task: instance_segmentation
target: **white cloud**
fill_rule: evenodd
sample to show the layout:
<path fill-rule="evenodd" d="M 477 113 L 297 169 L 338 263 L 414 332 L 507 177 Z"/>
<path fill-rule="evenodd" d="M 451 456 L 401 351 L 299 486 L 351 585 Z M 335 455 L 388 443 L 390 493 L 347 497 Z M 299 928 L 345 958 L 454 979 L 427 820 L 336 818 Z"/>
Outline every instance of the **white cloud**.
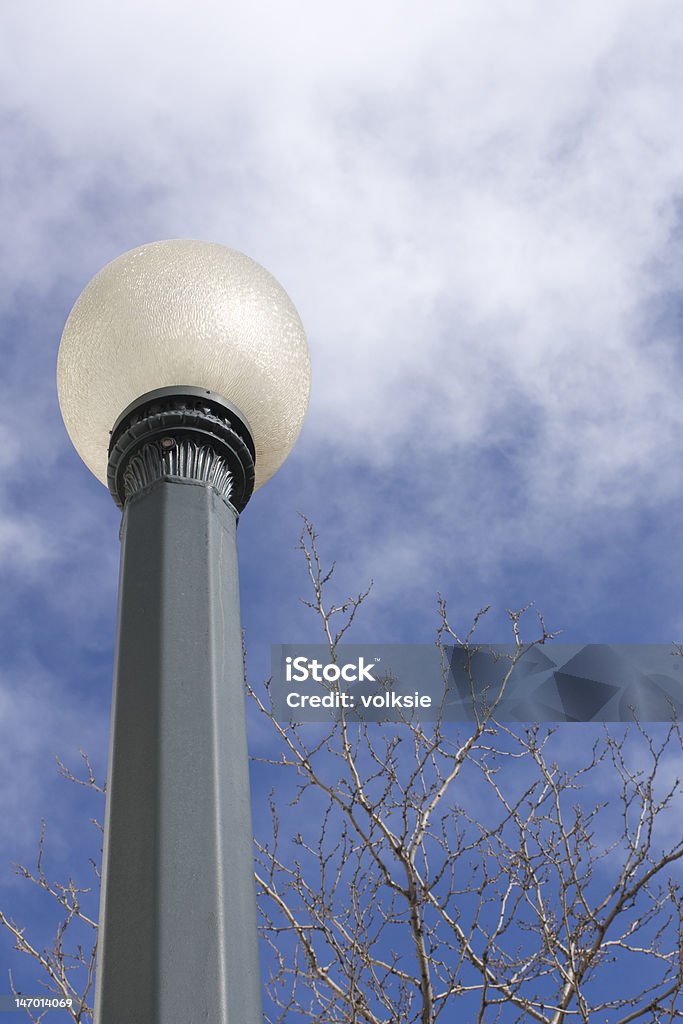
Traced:
<path fill-rule="evenodd" d="M 679 338 L 661 323 L 662 307 L 680 288 L 679 198 L 683 176 L 681 26 L 676 5 L 666 0 L 646 6 L 614 0 L 558 10 L 538 2 L 478 5 L 348 4 L 333 12 L 319 5 L 163 5 L 65 3 L 54 9 L 34 4 L 6 11 L 0 91 L 12 146 L 8 146 L 5 275 L 9 291 L 37 279 L 74 296 L 90 274 L 120 250 L 156 236 L 206 236 L 240 247 L 268 266 L 291 292 L 310 334 L 314 366 L 314 399 L 299 455 L 314 467 L 333 450 L 383 476 L 420 459 L 426 526 L 409 539 L 416 557 L 403 557 L 407 574 L 458 511 L 478 507 L 473 545 L 499 561 L 513 530 L 517 548 L 571 545 L 590 525 L 586 510 L 670 501 L 683 487 L 677 454 L 681 428 Z M 516 482 L 517 500 L 500 522 L 501 478 Z M 488 469 L 483 454 L 498 453 L 502 461 Z M 394 553 L 408 540 L 397 527 Z"/>

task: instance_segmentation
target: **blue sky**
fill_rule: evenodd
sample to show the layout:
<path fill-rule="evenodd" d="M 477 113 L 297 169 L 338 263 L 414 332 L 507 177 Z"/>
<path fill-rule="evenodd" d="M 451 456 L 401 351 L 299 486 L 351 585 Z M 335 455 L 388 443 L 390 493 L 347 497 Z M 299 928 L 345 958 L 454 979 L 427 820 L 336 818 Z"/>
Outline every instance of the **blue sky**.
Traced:
<path fill-rule="evenodd" d="M 83 802 L 54 772 L 53 754 L 74 765 L 83 746 L 101 771 L 105 767 L 117 579 L 119 512 L 71 448 L 58 411 L 54 375 L 61 328 L 78 293 L 100 267 L 126 249 L 163 237 L 205 238 L 242 250 L 270 270 L 290 294 L 307 329 L 314 365 L 309 415 L 293 455 L 244 513 L 239 531 L 243 611 L 255 677 L 264 676 L 271 643 L 318 640 L 314 621 L 298 601 L 306 584 L 297 545 L 300 510 L 316 523 L 325 555 L 338 561 L 341 592 L 376 582 L 355 640 L 429 642 L 435 634 L 437 590 L 448 596 L 454 618 L 465 627 L 481 604 L 494 604 L 481 639 L 508 642 L 504 609 L 533 599 L 567 641 L 669 642 L 683 637 L 678 561 L 683 525 L 682 293 L 683 78 L 681 13 L 673 2 L 540 3 L 347 3 L 335 10 L 318 4 L 118 3 L 26 3 L 5 8 L 0 19 L 0 88 L 2 245 L 0 249 L 0 556 L 3 653 L 0 675 L 0 906 L 38 931 L 45 923 L 40 904 L 12 874 L 10 861 L 32 859 L 43 814 L 56 873 L 78 872 L 84 863 Z M 0 963 L 24 969 L 0 934 Z M 269 740 L 255 718 L 251 723 L 254 752 Z M 265 792 L 256 775 L 254 817 L 261 816 Z"/>

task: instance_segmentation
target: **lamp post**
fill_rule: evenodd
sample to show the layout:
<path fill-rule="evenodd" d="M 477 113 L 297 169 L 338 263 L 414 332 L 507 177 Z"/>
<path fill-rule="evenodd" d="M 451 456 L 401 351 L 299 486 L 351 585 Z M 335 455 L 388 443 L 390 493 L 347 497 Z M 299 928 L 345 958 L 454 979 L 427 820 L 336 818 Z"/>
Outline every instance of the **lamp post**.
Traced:
<path fill-rule="evenodd" d="M 122 548 L 95 1004 L 95 1024 L 255 1024 L 262 1021 L 237 572 L 236 524 L 253 491 L 273 475 L 291 450 L 303 422 L 310 386 L 309 354 L 302 324 L 288 296 L 266 270 L 241 253 L 207 242 L 174 240 L 148 244 L 120 256 L 93 278 L 76 302 L 62 335 L 57 372 L 59 399 L 66 428 L 80 456 L 122 508 Z"/>

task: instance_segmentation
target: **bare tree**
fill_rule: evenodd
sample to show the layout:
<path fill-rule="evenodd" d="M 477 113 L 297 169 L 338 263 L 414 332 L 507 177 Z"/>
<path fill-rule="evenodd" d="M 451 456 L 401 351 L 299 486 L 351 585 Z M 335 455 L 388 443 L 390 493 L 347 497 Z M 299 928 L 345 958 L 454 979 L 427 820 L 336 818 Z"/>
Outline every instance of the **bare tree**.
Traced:
<path fill-rule="evenodd" d="M 83 897 L 87 894 L 97 896 L 99 891 L 100 871 L 99 861 L 91 858 L 90 863 L 95 879 L 94 885 L 79 887 L 71 877 L 65 884 L 48 880 L 44 867 L 46 823 L 42 820 L 36 867 L 33 871 L 20 864 L 15 865 L 16 872 L 43 891 L 50 900 L 58 917 L 53 943 L 49 949 L 26 937 L 26 931 L 0 910 L 0 922 L 13 936 L 15 949 L 35 960 L 40 969 L 41 978 L 40 983 L 47 996 L 55 996 L 66 1004 L 64 1010 L 76 1024 L 85 1024 L 92 1021 L 93 1011 L 90 1004 L 93 989 L 97 948 L 97 920 L 83 909 Z M 77 776 L 56 757 L 59 774 L 71 783 L 85 787 L 104 798 L 106 785 L 97 781 L 87 754 L 81 751 L 85 777 Z M 25 1007 L 31 1021 L 40 1022 L 49 1011 Z M 20 996 L 10 970 L 9 975 L 10 988 L 15 998 Z M 91 819 L 93 825 L 102 835 L 104 826 L 96 819 Z"/>
<path fill-rule="evenodd" d="M 636 724 L 615 737 L 605 727 L 579 766 L 563 770 L 551 756 L 557 729 L 508 727 L 495 721 L 495 711 L 516 662 L 529 648 L 552 639 L 540 616 L 537 636 L 527 644 L 521 637 L 525 609 L 509 613 L 515 645 L 500 691 L 482 713 L 473 700 L 473 722 L 462 737 L 453 736 L 447 722 L 386 724 L 350 722 L 344 710 L 328 729 L 278 723 L 270 703 L 252 688 L 251 695 L 277 732 L 281 752 L 264 760 L 276 770 L 297 777 L 298 785 L 286 810 L 278 786 L 270 797 L 272 836 L 258 842 L 257 878 L 265 936 L 272 952 L 271 998 L 280 1012 L 268 1020 L 308 1020 L 326 1024 L 431 1024 L 439 1018 L 481 1022 L 534 1020 L 546 1024 L 566 1024 L 570 1021 L 668 1021 L 683 1017 L 682 893 L 674 873 L 683 854 L 683 832 L 672 813 L 680 781 L 662 782 L 672 757 L 682 754 L 682 734 L 674 721 L 657 742 Z M 300 542 L 314 596 L 308 603 L 321 623 L 331 660 L 369 591 L 337 604 L 326 597 L 335 570 L 322 568 L 314 527 L 305 520 Z M 437 642 L 472 648 L 482 609 L 468 635 L 461 637 L 449 625 L 446 602 L 440 599 Z M 564 726 L 581 745 L 595 726 Z M 601 803 L 590 796 L 608 780 L 611 791 Z M 674 822 L 674 837 L 666 842 L 666 829 Z"/>
<path fill-rule="evenodd" d="M 271 973 L 267 1022 L 332 1024 L 432 1024 L 440 1018 L 490 1024 L 529 1020 L 544 1024 L 662 1022 L 683 1018 L 682 890 L 677 875 L 683 852 L 683 833 L 675 813 L 680 781 L 670 777 L 670 764 L 683 753 L 683 739 L 677 723 L 647 732 L 637 723 L 616 733 L 586 725 L 552 728 L 507 726 L 496 721 L 496 710 L 514 666 L 527 650 L 552 638 L 540 616 L 534 639 L 522 639 L 530 610 L 508 611 L 514 642 L 503 684 L 486 708 L 473 700 L 473 721 L 457 735 L 451 722 L 352 723 L 343 712 L 331 725 L 284 725 L 274 714 L 269 687 L 247 689 L 273 729 L 273 754 L 259 761 L 274 773 L 268 838 L 257 836 L 257 887 Z M 37 959 L 50 991 L 74 997 L 73 1020 L 91 1021 L 89 1002 L 96 948 L 96 923 L 82 913 L 76 884 L 53 885 L 44 877 L 42 836 L 36 872 L 17 869 L 56 901 L 62 917 L 52 951 L 41 951 L 1 912 L 19 950 Z M 336 603 L 330 596 L 336 567 L 323 568 L 313 526 L 305 519 L 300 541 L 311 589 L 307 604 L 317 616 L 332 661 L 371 589 Z M 440 598 L 437 643 L 473 649 L 483 608 L 464 637 L 451 628 L 446 602 Z M 78 920 L 94 931 L 92 952 L 65 952 L 66 928 Z M 85 757 L 86 779 L 59 768 L 71 780 L 102 792 Z M 571 750 L 561 768 L 555 750 L 570 730 Z M 70 969 L 78 969 L 82 989 L 77 998 Z"/>

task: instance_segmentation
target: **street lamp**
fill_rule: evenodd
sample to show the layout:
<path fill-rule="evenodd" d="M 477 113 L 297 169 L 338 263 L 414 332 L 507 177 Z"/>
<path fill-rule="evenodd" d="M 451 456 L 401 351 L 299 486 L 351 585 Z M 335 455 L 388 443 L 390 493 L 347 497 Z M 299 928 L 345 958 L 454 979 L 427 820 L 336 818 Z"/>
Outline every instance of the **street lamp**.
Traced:
<path fill-rule="evenodd" d="M 244 255 L 220 245 L 198 241 L 172 240 L 143 245 L 110 262 L 85 288 L 69 316 L 60 345 L 57 372 L 59 399 L 66 428 L 80 456 L 122 509 L 122 548 L 95 1007 L 95 1024 L 260 1024 L 262 1017 L 258 955 L 236 548 L 236 523 L 253 490 L 269 479 L 287 457 L 301 428 L 310 389 L 309 353 L 301 321 L 288 296 L 268 272 Z"/>

